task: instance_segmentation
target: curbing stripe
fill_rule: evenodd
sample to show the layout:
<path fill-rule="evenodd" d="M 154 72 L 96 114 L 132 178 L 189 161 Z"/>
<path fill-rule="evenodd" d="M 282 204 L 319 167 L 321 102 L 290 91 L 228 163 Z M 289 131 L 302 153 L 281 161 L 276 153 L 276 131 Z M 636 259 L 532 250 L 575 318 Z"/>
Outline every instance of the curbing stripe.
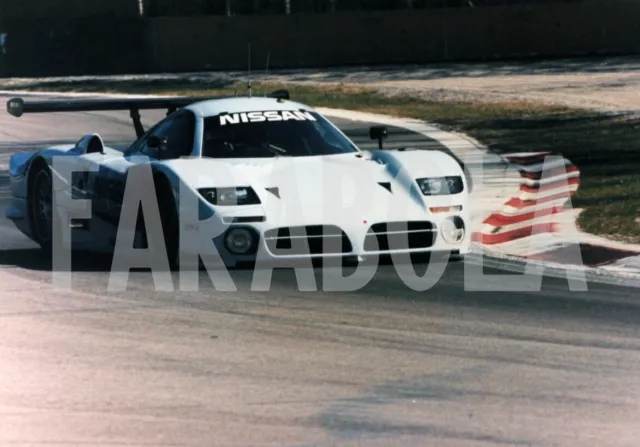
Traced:
<path fill-rule="evenodd" d="M 538 162 L 527 165 L 523 165 L 518 163 L 512 163 L 518 166 L 519 171 L 531 172 L 536 173 L 543 172 L 546 168 L 547 170 L 564 167 L 565 170 L 569 166 L 573 166 L 571 162 L 565 158 L 561 160 L 553 160 L 545 162 Z"/>
<path fill-rule="evenodd" d="M 555 181 L 551 183 L 547 184 L 530 185 L 524 183 L 520 185 L 520 191 L 535 194 L 546 192 L 563 188 L 568 186 L 579 185 L 580 180 L 579 177 L 570 177 L 564 176 L 561 180 Z"/>
<path fill-rule="evenodd" d="M 562 200 L 564 201 L 574 195 L 576 191 L 564 191 L 564 192 L 538 199 L 529 200 L 525 200 L 518 197 L 511 198 L 506 204 L 508 207 L 516 209 L 522 209 L 552 202 Z"/>
<path fill-rule="evenodd" d="M 541 170 L 539 171 L 531 171 L 523 170 L 519 171 L 522 178 L 532 181 L 540 181 L 543 177 L 547 177 L 546 180 L 548 180 L 551 178 L 565 175 L 565 173 L 569 175 L 576 173 L 579 175 L 579 171 L 577 167 L 571 164 L 569 165 L 565 164 L 563 167 L 553 168 L 546 171 Z"/>
<path fill-rule="evenodd" d="M 487 217 L 483 222 L 484 226 L 483 231 L 472 234 L 472 240 L 487 245 L 493 245 L 502 244 L 529 237 L 539 233 L 559 233 L 561 226 L 553 219 L 565 211 L 564 205 L 578 189 L 580 180 L 580 171 L 569 160 L 564 159 L 560 162 L 554 161 L 545 165 L 545 158 L 552 153 L 535 153 L 533 154 L 508 154 L 504 157 L 511 162 L 518 162 L 517 168 L 521 178 L 518 195 L 512 197 L 504 203 L 502 211 L 496 212 Z"/>
<path fill-rule="evenodd" d="M 515 224 L 525 222 L 536 218 L 553 215 L 562 212 L 563 208 L 559 206 L 554 206 L 550 208 L 545 208 L 534 211 L 511 215 L 509 214 L 500 214 L 502 213 L 493 214 L 486 219 L 483 223 L 496 227 L 501 227 L 507 225 Z"/>
<path fill-rule="evenodd" d="M 474 233 L 472 236 L 472 242 L 478 242 L 484 245 L 494 245 L 501 244 L 543 233 L 553 233 L 559 231 L 557 224 L 553 223 L 542 223 L 544 224 L 531 225 L 505 232 L 493 234 L 481 233 Z"/>
<path fill-rule="evenodd" d="M 550 152 L 541 152 L 537 153 L 531 153 L 513 154 L 509 154 L 504 157 L 512 163 L 517 164 L 523 166 L 528 166 L 534 164 L 543 163 L 546 157 L 553 154 Z"/>
<path fill-rule="evenodd" d="M 568 182 L 569 179 L 574 178 L 580 177 L 580 172 L 576 170 L 570 172 L 567 169 L 564 174 L 558 174 L 551 176 L 539 179 L 531 179 L 523 175 L 521 175 L 520 185 L 541 186 L 546 185 L 557 182 L 564 179 Z"/>

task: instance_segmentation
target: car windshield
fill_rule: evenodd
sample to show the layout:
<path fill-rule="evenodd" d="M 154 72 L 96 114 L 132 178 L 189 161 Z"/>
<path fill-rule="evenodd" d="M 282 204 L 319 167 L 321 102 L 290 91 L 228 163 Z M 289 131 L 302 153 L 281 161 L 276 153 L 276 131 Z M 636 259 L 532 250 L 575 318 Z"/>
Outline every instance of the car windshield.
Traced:
<path fill-rule="evenodd" d="M 304 110 L 297 111 L 266 111 L 226 114 L 204 119 L 203 149 L 202 156 L 212 158 L 251 158 L 285 156 L 295 157 L 328 155 L 359 152 L 357 147 L 332 126 L 329 122 L 317 113 Z"/>

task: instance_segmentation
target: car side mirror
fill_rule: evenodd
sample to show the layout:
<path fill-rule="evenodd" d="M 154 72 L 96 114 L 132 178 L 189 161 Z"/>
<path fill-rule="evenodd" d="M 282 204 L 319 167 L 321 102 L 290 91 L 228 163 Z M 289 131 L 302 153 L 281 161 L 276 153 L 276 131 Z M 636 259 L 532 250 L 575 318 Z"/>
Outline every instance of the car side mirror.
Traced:
<path fill-rule="evenodd" d="M 150 148 L 162 150 L 166 149 L 167 141 L 168 143 L 167 137 L 162 137 L 154 135 L 150 136 L 147 142 L 147 146 Z"/>
<path fill-rule="evenodd" d="M 378 142 L 379 149 L 383 149 L 382 141 L 388 137 L 388 130 L 386 126 L 372 126 L 369 133 L 372 140 L 377 140 Z"/>

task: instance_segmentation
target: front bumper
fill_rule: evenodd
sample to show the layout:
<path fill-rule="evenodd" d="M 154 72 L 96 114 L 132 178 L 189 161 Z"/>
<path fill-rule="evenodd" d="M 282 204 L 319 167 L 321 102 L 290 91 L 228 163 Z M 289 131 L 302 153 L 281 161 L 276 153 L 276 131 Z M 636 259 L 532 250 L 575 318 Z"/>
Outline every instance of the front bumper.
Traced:
<path fill-rule="evenodd" d="M 383 225 L 387 222 L 359 222 L 348 225 L 307 222 L 295 226 L 275 225 L 268 221 L 227 224 L 224 231 L 214 238 L 204 239 L 195 237 L 189 240 L 183 239 L 182 250 L 192 255 L 199 255 L 203 258 L 221 258 L 226 265 L 232 266 L 238 263 L 251 262 L 275 262 L 333 258 L 369 259 L 385 256 L 401 256 L 422 253 L 453 253 L 463 255 L 469 252 L 471 239 L 469 218 L 467 214 L 451 213 L 452 214 L 433 215 L 420 219 L 394 219 L 392 225 Z M 227 248 L 226 237 L 233 228 L 244 228 L 252 231 L 256 240 L 250 253 L 244 254 L 233 253 Z M 454 242 L 445 240 L 442 229 L 446 220 L 456 215 L 464 226 L 464 233 L 461 240 Z"/>

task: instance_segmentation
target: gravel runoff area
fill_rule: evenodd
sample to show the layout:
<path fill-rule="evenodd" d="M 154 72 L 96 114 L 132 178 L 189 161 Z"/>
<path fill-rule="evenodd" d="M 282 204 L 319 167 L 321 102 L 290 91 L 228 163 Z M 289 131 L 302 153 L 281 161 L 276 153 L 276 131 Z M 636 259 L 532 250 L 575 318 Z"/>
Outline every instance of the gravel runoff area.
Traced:
<path fill-rule="evenodd" d="M 528 61 L 387 66 L 339 68 L 335 69 L 270 70 L 267 77 L 269 82 L 291 82 L 303 84 L 349 84 L 373 87 L 391 95 L 410 92 L 423 99 L 453 101 L 527 101 L 607 112 L 640 114 L 640 56 L 575 59 L 562 59 L 542 61 Z M 215 82 L 236 81 L 247 77 L 246 71 L 221 72 L 68 78 L 71 83 L 90 80 L 111 82 L 115 80 L 130 81 L 141 79 L 189 79 L 195 82 Z M 42 84 L 43 79 L 12 78 L 0 80 L 0 87 L 28 87 L 34 83 Z M 252 75 L 254 80 L 265 80 L 265 71 L 258 60 L 251 63 L 256 69 Z M 53 82 L 59 82 L 65 78 L 46 78 Z"/>
<path fill-rule="evenodd" d="M 412 92 L 424 99 L 439 100 L 496 102 L 501 101 L 527 101 L 607 112 L 640 113 L 640 57 L 618 57 L 614 58 L 557 60 L 540 62 L 501 62 L 478 64 L 438 64 L 426 66 L 390 67 L 327 71 L 320 73 L 306 72 L 273 76 L 284 81 L 320 83 L 341 83 L 367 85 L 391 94 Z"/>

